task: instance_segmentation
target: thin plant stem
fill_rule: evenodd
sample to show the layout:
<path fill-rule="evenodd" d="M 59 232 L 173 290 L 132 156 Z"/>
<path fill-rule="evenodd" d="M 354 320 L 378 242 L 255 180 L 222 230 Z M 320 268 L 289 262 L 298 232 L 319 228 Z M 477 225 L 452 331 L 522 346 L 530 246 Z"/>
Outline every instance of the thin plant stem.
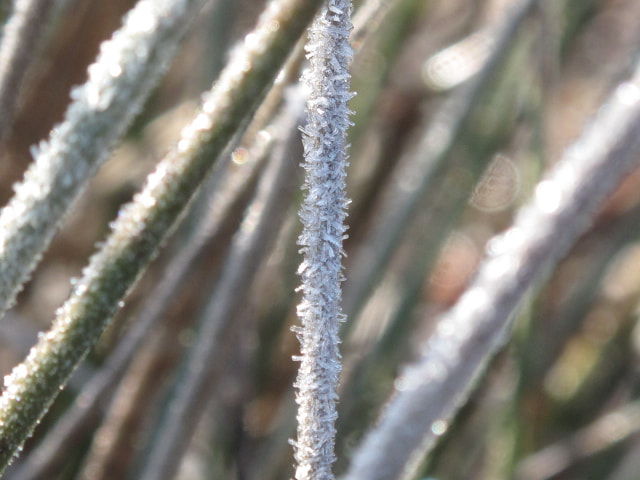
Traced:
<path fill-rule="evenodd" d="M 582 267 L 583 275 L 573 283 L 569 292 L 555 312 L 545 313 L 546 319 L 543 324 L 533 325 L 527 344 L 528 349 L 526 362 L 529 362 L 522 368 L 527 370 L 526 381 L 521 381 L 523 390 L 534 391 L 540 387 L 549 372 L 556 363 L 567 344 L 583 324 L 589 311 L 597 300 L 601 282 L 616 255 L 631 243 L 636 242 L 640 236 L 640 207 L 635 207 L 612 220 L 600 223 L 600 228 L 591 232 L 587 242 L 593 243 L 588 263 Z"/>
<path fill-rule="evenodd" d="M 250 161 L 228 179 L 228 171 L 212 177 L 198 201 L 210 205 L 215 205 L 215 209 L 209 208 L 204 215 L 181 243 L 165 270 L 163 277 L 146 300 L 130 330 L 107 359 L 105 364 L 100 370 L 81 391 L 76 401 L 52 429 L 41 443 L 27 457 L 11 477 L 15 480 L 35 480 L 49 477 L 65 459 L 63 452 L 69 448 L 71 438 L 78 437 L 87 424 L 93 418 L 98 417 L 110 399 L 109 392 L 113 390 L 142 344 L 161 319 L 178 291 L 189 283 L 184 280 L 190 268 L 205 244 L 220 233 L 220 228 L 226 218 L 232 211 L 239 198 L 246 194 L 243 185 L 252 184 L 251 178 L 257 174 L 259 162 Z M 255 151 L 268 150 L 272 140 L 260 141 Z M 226 180 L 221 188 L 213 189 L 211 184 L 218 184 L 220 179 Z"/>
<path fill-rule="evenodd" d="M 344 310 L 350 318 L 357 314 L 369 294 L 375 286 L 378 278 L 415 211 L 423 194 L 438 177 L 438 173 L 446 166 L 445 160 L 463 132 L 466 120 L 489 81 L 496 65 L 504 58 L 520 25 L 539 0 L 519 0 L 505 13 L 502 23 L 496 26 L 492 40 L 493 48 L 476 75 L 451 96 L 443 105 L 426 127 L 421 141 L 402 156 L 390 182 L 382 197 L 376 221 L 368 236 L 369 240 L 356 251 L 351 262 L 352 267 L 344 294 Z"/>
<path fill-rule="evenodd" d="M 369 302 L 350 323 L 353 327 L 345 339 L 348 354 L 344 361 L 345 369 L 341 379 L 345 388 L 341 394 L 341 420 L 337 426 L 343 432 L 357 432 L 363 430 L 368 417 L 363 411 L 376 412 L 385 395 L 375 385 L 391 383 L 397 372 L 393 359 L 402 356 L 399 349 L 411 343 L 411 335 L 419 319 L 410 312 L 420 300 L 438 253 L 467 208 L 469 195 L 497 149 L 503 147 L 504 139 L 513 137 L 516 124 L 503 120 L 516 117 L 513 103 L 498 100 L 512 97 L 522 84 L 522 77 L 516 82 L 503 80 L 513 78 L 512 61 L 492 82 L 492 90 L 500 93 L 482 96 L 482 104 L 488 104 L 500 111 L 490 116 L 499 120 L 489 126 L 490 120 L 485 120 L 480 134 L 476 125 L 466 128 L 465 135 L 456 146 L 456 153 L 438 175 L 437 180 L 421 198 L 422 208 L 411 217 L 410 230 L 404 238 L 402 259 L 394 258 L 394 265 L 384 271 L 381 285 L 392 285 L 398 299 L 382 301 L 379 293 L 370 296 Z M 385 322 L 377 315 L 372 315 L 382 303 L 390 311 Z M 361 333 L 373 329 L 378 333 L 356 340 Z M 363 396 L 362 390 L 380 393 Z M 476 110 L 473 118 L 483 118 Z M 522 104 L 518 104 L 518 112 L 522 111 Z M 463 167 L 465 174 L 459 174 Z M 506 148 L 513 150 L 514 145 Z"/>
<path fill-rule="evenodd" d="M 518 480 L 547 480 L 555 478 L 560 474 L 579 462 L 611 448 L 623 442 L 631 440 L 640 430 L 640 401 L 634 401 L 610 411 L 570 436 L 552 444 L 524 458 L 517 467 L 514 478 Z"/>
<path fill-rule="evenodd" d="M 45 31 L 46 19 L 53 17 L 52 13 L 58 6 L 60 0 L 17 0 L 15 4 L 14 10 L 12 15 L 4 26 L 0 51 L 0 142 L 5 138 L 13 122 L 13 118 L 17 107 L 20 89 L 29 67 L 32 63 L 36 55 L 36 51 Z"/>
<path fill-rule="evenodd" d="M 24 362 L 17 366 L 5 380 L 5 389 L 0 400 L 0 470 L 3 470 L 33 429 L 74 369 L 96 342 L 118 309 L 124 298 L 155 253 L 209 170 L 247 118 L 255 109 L 320 5 L 320 1 L 281 0 L 270 3 L 260 18 L 258 26 L 235 52 L 221 76 L 204 100 L 201 111 L 183 131 L 182 138 L 148 178 L 144 189 L 134 197 L 134 201 L 122 210 L 112 226 L 112 232 L 99 252 L 93 256 L 81 279 L 75 282 L 71 296 L 58 311 L 52 329 L 42 337 Z"/>
<path fill-rule="evenodd" d="M 354 49 L 354 55 L 359 46 L 368 41 L 368 37 L 372 36 L 377 30 L 383 20 L 396 2 L 392 0 L 368 0 L 362 4 L 355 14 L 353 21 L 353 30 L 350 37 L 350 41 Z"/>
<path fill-rule="evenodd" d="M 348 103 L 351 98 L 349 68 L 352 57 L 349 36 L 352 29 L 351 18 L 352 6 L 350 0 L 328 0 L 310 30 L 307 51 L 310 67 L 304 75 L 304 79 L 310 90 L 307 106 L 307 122 L 303 130 L 305 181 L 304 187 L 307 191 L 300 213 L 303 229 L 298 241 L 304 257 L 300 267 L 302 299 L 298 307 L 301 326 L 294 328 L 301 345 L 300 355 L 293 358 L 301 362 L 295 384 L 297 389 L 298 421 L 297 440 L 293 442 L 297 464 L 295 476 L 299 480 L 327 480 L 333 478 L 332 466 L 335 461 L 334 454 L 337 388 L 341 366 L 339 348 L 339 326 L 344 319 L 341 308 L 342 257 L 344 253 L 342 243 L 345 237 L 346 198 L 347 132 L 350 125 Z"/>
<path fill-rule="evenodd" d="M 145 381 L 146 378 L 158 378 L 157 352 L 165 345 L 162 339 L 168 335 L 167 329 L 159 328 L 147 337 L 147 341 L 137 352 L 125 374 L 117 386 L 103 419 L 91 437 L 91 447 L 82 459 L 82 466 L 74 478 L 78 480 L 108 480 L 125 477 L 125 472 L 133 461 L 136 449 L 131 447 L 136 443 L 136 432 L 140 431 L 145 419 L 144 413 L 148 412 L 147 403 L 159 387 L 159 383 Z M 43 480 L 51 477 L 43 476 Z"/>
<path fill-rule="evenodd" d="M 89 67 L 89 80 L 83 86 L 74 88 L 71 93 L 72 102 L 67 111 L 63 122 L 53 129 L 49 140 L 31 149 L 35 160 L 26 173 L 23 181 L 15 187 L 15 194 L 0 214 L 0 255 L 3 260 L 0 264 L 0 316 L 13 304 L 16 295 L 52 239 L 61 219 L 84 188 L 90 178 L 107 158 L 111 149 L 122 136 L 167 67 L 181 40 L 204 0 L 141 0 L 125 18 L 123 27 L 114 34 L 110 40 L 103 43 L 97 61 Z"/>
<path fill-rule="evenodd" d="M 548 176 L 537 185 L 533 199 L 519 212 L 512 227 L 490 241 L 487 247 L 488 258 L 481 267 L 475 279 L 453 308 L 441 318 L 435 332 L 423 347 L 420 358 L 404 370 L 395 383 L 395 396 L 386 410 L 380 424 L 367 435 L 355 454 L 345 480 L 407 478 L 414 473 L 436 440 L 446 429 L 447 423 L 463 403 L 492 355 L 506 340 L 514 314 L 530 290 L 538 285 L 592 221 L 602 203 L 635 163 L 640 145 L 640 67 L 636 69 L 632 79 L 620 85 L 581 137 L 565 154 Z"/>
<path fill-rule="evenodd" d="M 293 191 L 291 180 L 296 177 L 291 175 L 294 157 L 286 152 L 279 151 L 280 155 L 275 155 L 263 174 L 254 199 L 248 208 L 241 226 L 235 237 L 215 290 L 202 315 L 203 322 L 198 331 L 197 339 L 191 349 L 169 405 L 165 418 L 154 433 L 150 452 L 138 476 L 142 480 L 163 480 L 172 478 L 194 428 L 205 408 L 211 389 L 221 339 L 226 338 L 228 329 L 234 325 L 232 321 L 246 304 L 246 295 L 256 272 L 256 268 L 269 250 L 286 215 L 286 205 L 290 202 Z M 289 111 L 284 114 L 286 122 L 297 121 L 298 115 Z M 290 104 L 294 109 L 297 102 L 293 100 Z M 281 131 L 296 131 L 288 128 Z M 290 139 L 283 144 L 290 145 Z"/>

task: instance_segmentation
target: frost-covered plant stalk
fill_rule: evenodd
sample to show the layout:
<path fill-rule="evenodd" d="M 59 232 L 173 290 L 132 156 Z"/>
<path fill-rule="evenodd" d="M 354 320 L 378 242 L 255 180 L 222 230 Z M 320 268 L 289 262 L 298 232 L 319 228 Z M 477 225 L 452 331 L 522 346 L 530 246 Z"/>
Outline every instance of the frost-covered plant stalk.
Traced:
<path fill-rule="evenodd" d="M 304 228 L 299 240 L 304 258 L 299 270 L 302 280 L 303 297 L 297 311 L 303 326 L 294 328 L 301 344 L 300 367 L 297 380 L 298 426 L 297 441 L 293 442 L 297 464 L 296 479 L 333 479 L 331 467 L 335 459 L 334 448 L 337 393 L 336 389 L 341 368 L 339 348 L 339 327 L 343 317 L 341 309 L 342 243 L 345 236 L 346 199 L 345 192 L 347 130 L 350 125 L 348 103 L 352 96 L 349 90 L 349 65 L 352 53 L 349 43 L 351 4 L 350 0 L 328 0 L 310 29 L 307 50 L 310 67 L 303 77 L 310 90 L 307 106 L 307 123 L 303 130 L 303 138 L 306 174 L 304 188 L 307 192 L 300 214 Z"/>
<path fill-rule="evenodd" d="M 88 80 L 83 86 L 74 88 L 71 92 L 72 101 L 65 115 L 64 121 L 53 129 L 49 139 L 33 149 L 34 162 L 25 173 L 24 180 L 15 187 L 15 194 L 0 214 L 0 317 L 13 303 L 17 293 L 30 274 L 51 240 L 62 217 L 86 186 L 88 181 L 107 158 L 111 149 L 122 136 L 163 73 L 167 70 L 171 59 L 190 24 L 205 0 L 140 0 L 125 18 L 122 28 L 115 32 L 111 39 L 102 43 L 97 61 L 88 68 Z"/>

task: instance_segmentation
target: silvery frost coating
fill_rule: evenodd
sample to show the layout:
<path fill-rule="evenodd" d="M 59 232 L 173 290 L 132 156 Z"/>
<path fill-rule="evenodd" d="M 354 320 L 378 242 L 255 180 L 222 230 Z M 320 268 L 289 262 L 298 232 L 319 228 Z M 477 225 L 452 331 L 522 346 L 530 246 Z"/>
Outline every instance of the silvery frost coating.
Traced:
<path fill-rule="evenodd" d="M 346 199 L 345 192 L 347 130 L 350 125 L 348 103 L 353 95 L 349 90 L 349 68 L 352 52 L 349 42 L 351 4 L 345 0 L 329 0 L 310 29 L 307 51 L 310 67 L 304 75 L 304 79 L 310 90 L 307 106 L 307 124 L 302 128 L 306 174 L 304 187 L 307 191 L 300 215 L 304 228 L 299 240 L 304 258 L 299 270 L 302 280 L 303 297 L 297 311 L 303 326 L 294 329 L 301 344 L 300 367 L 296 383 L 298 410 L 298 438 L 294 443 L 297 479 L 332 479 L 331 466 L 335 460 L 334 449 L 337 392 L 336 388 L 341 367 L 339 349 L 339 327 L 343 317 L 341 309 L 342 243 L 345 236 Z"/>
<path fill-rule="evenodd" d="M 61 218 L 75 198 L 79 195 L 87 181 L 107 158 L 110 150 L 124 133 L 157 81 L 166 70 L 179 42 L 204 0 L 141 0 L 125 18 L 123 27 L 101 45 L 99 57 L 88 69 L 88 80 L 83 86 L 74 88 L 71 93 L 72 102 L 66 113 L 64 121 L 53 129 L 49 139 L 32 148 L 32 154 L 35 160 L 26 173 L 23 181 L 15 186 L 15 195 L 0 215 L 0 296 L 0 316 L 14 302 L 15 296 L 27 278 L 50 241 Z"/>

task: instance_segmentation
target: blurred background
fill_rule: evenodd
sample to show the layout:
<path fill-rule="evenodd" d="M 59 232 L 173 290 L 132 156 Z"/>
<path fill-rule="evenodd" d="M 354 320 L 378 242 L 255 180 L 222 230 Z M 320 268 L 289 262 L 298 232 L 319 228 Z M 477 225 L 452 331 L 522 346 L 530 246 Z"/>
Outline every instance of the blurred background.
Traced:
<path fill-rule="evenodd" d="M 509 14 L 516 0 L 365 0 L 356 3 L 352 89 L 358 93 L 352 102 L 349 228 L 344 288 L 343 375 L 340 393 L 336 473 L 344 472 L 353 451 L 393 391 L 394 378 L 433 329 L 437 315 L 454 304 L 483 258 L 486 241 L 509 226 L 515 210 L 529 197 L 541 174 L 559 158 L 613 89 L 627 74 L 640 44 L 640 3 L 635 0 L 540 0 L 520 19 Z M 296 212 L 301 196 L 300 94 L 293 88 L 305 63 L 299 48 L 245 134 L 218 168 L 171 239 L 130 296 L 99 345 L 75 375 L 4 478 L 11 479 L 136 479 L 180 379 L 180 366 L 218 289 L 224 284 L 247 207 L 269 218 L 250 275 L 231 293 L 236 304 L 211 372 L 209 393 L 188 444 L 177 479 L 283 479 L 293 475 L 293 451 L 287 440 L 295 436 L 294 382 L 298 344 L 290 329 L 295 323 L 299 224 Z M 441 441 L 424 466 L 421 477 L 441 480 L 542 479 L 635 480 L 640 470 L 640 392 L 638 306 L 640 290 L 640 171 L 631 174 L 603 207 L 595 222 L 520 314 L 511 340 L 498 354 L 470 400 L 451 425 L 440 425 Z M 0 329 L 0 371 L 7 375 L 49 324 L 123 204 L 129 201 L 193 116 L 203 91 L 208 90 L 236 44 L 249 32 L 266 3 L 260 0 L 217 0 L 206 5 L 167 74 L 122 142 L 79 200 Z M 32 158 L 30 152 L 64 116 L 71 87 L 85 82 L 87 68 L 135 1 L 59 0 L 39 26 L 38 40 L 15 95 L 15 109 L 0 144 L 0 204 L 5 205 Z M 94 409 L 62 441 L 54 426 L 70 412 L 86 407 L 84 386 L 107 371 L 106 366 L 159 296 L 166 302 L 134 355 L 111 380 Z M 260 210 L 261 179 L 267 176 L 279 202 L 273 211 Z M 186 270 L 174 264 L 197 236 Z M 12 7 L 0 1 L 5 19 Z M 275 174 L 272 164 L 287 159 Z M 55 456 L 45 451 L 57 441 Z"/>

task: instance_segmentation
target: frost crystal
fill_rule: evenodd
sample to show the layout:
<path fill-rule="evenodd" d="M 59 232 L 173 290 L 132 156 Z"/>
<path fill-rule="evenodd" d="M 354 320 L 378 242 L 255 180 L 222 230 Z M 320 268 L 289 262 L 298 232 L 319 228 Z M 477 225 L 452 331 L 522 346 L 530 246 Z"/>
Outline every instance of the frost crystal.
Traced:
<path fill-rule="evenodd" d="M 348 42 L 351 25 L 350 17 L 351 3 L 347 0 L 329 0 L 311 28 L 307 50 L 310 67 L 303 77 L 310 90 L 307 106 L 307 124 L 302 128 L 306 175 L 304 187 L 307 192 L 300 214 L 304 229 L 298 241 L 304 258 L 298 271 L 301 276 L 303 297 L 297 311 L 303 327 L 293 329 L 301 343 L 300 367 L 296 383 L 298 410 L 298 438 L 294 443 L 297 465 L 296 476 L 298 480 L 321 479 L 334 479 L 330 466 L 335 462 L 334 452 L 337 388 L 339 374 L 341 370 L 339 348 L 339 326 L 344 317 L 341 311 L 342 246 L 346 228 L 344 224 L 346 213 L 345 181 L 347 160 L 347 130 L 350 125 L 348 103 L 353 95 L 349 89 L 349 63 L 353 54 Z"/>

